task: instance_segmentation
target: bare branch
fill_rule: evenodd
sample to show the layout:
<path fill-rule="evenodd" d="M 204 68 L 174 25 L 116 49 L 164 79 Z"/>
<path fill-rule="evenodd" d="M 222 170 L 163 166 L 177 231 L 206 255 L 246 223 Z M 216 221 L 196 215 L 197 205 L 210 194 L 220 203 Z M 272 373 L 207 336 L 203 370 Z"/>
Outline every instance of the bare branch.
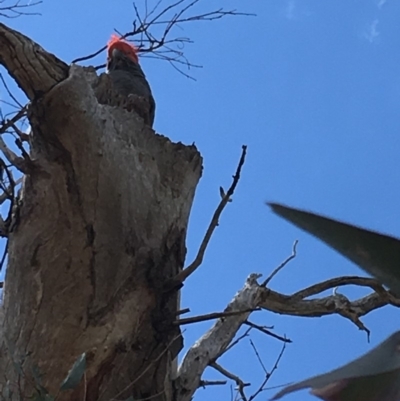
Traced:
<path fill-rule="evenodd" d="M 239 376 L 235 375 L 228 371 L 220 365 L 215 362 L 210 363 L 211 368 L 212 367 L 223 375 L 232 380 L 237 384 L 237 389 L 243 401 L 247 401 L 247 398 L 244 392 L 244 388 L 251 385 L 249 384 L 251 383 L 246 383 L 242 381 L 239 377 Z"/>
<path fill-rule="evenodd" d="M 17 156 L 6 144 L 1 135 L 6 132 L 9 128 L 13 128 L 14 130 L 20 138 L 24 138 L 27 134 L 22 133 L 16 125 L 17 121 L 26 116 L 27 112 L 27 106 L 25 105 L 16 113 L 14 117 L 8 120 L 2 122 L 2 124 L 0 127 L 0 149 L 9 162 L 18 169 L 22 172 L 26 174 L 32 170 L 33 164 L 27 153 L 23 147 L 20 139 L 17 139 L 16 142 L 17 147 L 21 150 L 23 157 Z"/>
<path fill-rule="evenodd" d="M 225 353 L 229 351 L 229 350 L 235 346 L 243 339 L 247 337 L 252 329 L 252 327 L 249 327 L 245 332 L 245 333 L 240 336 L 229 344 L 230 345 L 226 348 Z"/>
<path fill-rule="evenodd" d="M 244 324 L 261 332 L 272 337 L 284 342 L 290 343 L 293 341 L 285 337 L 282 337 L 268 330 L 266 327 L 257 325 L 249 321 L 245 321 Z"/>
<path fill-rule="evenodd" d="M 212 320 L 225 317 L 239 315 L 239 314 L 252 312 L 256 310 L 261 310 L 256 308 L 257 309 L 254 309 L 239 311 L 219 312 L 207 314 L 202 315 L 189 318 L 180 319 L 174 322 L 175 325 L 182 325 L 196 323 L 209 320 Z"/>
<path fill-rule="evenodd" d="M 253 341 L 250 338 L 250 344 L 263 370 L 266 375 L 267 373 L 267 371 L 265 367 L 263 362 L 262 362 L 261 358 Z"/>
<path fill-rule="evenodd" d="M 181 394 L 181 401 L 189 401 L 198 387 L 203 373 L 207 366 L 214 362 L 224 353 L 243 323 L 246 321 L 251 312 L 238 315 L 226 317 L 219 319 L 208 332 L 204 335 L 189 349 L 178 370 L 178 379 L 176 383 L 178 393 Z M 260 275 L 252 274 L 248 278 L 244 287 L 239 291 L 228 305 L 225 311 L 236 311 L 251 310 L 255 309 L 260 302 L 264 289 L 258 285 L 257 280 Z"/>
<path fill-rule="evenodd" d="M 200 383 L 199 387 L 201 387 L 205 388 L 207 386 L 222 385 L 226 385 L 227 383 L 228 382 L 224 380 L 214 381 L 201 380 Z"/>
<path fill-rule="evenodd" d="M 31 159 L 29 155 L 23 146 L 21 139 L 20 140 L 19 138 L 15 140 L 15 143 L 18 148 L 21 152 L 23 159 L 24 159 L 28 166 L 33 164 Z M 19 131 L 17 127 L 14 128 Z"/>
<path fill-rule="evenodd" d="M 133 5 L 134 13 L 133 30 L 122 35 L 121 33 L 115 30 L 120 36 L 126 39 L 135 38 L 135 44 L 140 52 L 144 54 L 149 53 L 153 54 L 156 58 L 167 61 L 179 72 L 189 78 L 193 78 L 176 65 L 178 64 L 184 64 L 188 70 L 193 67 L 196 68 L 201 66 L 190 63 L 184 55 L 183 51 L 184 45 L 193 42 L 189 37 L 173 36 L 173 32 L 183 24 L 190 22 L 202 21 L 203 22 L 216 20 L 230 16 L 254 16 L 255 14 L 240 12 L 234 9 L 226 10 L 222 8 L 198 14 L 192 11 L 201 0 L 179 0 L 162 8 L 163 0 L 159 0 L 151 10 L 145 1 L 142 13 L 134 1 Z M 87 56 L 77 58 L 72 61 L 72 63 L 88 60 L 96 56 L 106 49 L 105 45 L 100 49 Z M 104 65 L 96 67 L 101 69 Z"/>
<path fill-rule="evenodd" d="M 80 57 L 73 60 L 72 61 L 71 63 L 75 63 L 74 64 L 79 62 L 91 59 L 102 53 L 105 49 L 106 51 L 107 46 L 103 46 L 103 47 L 96 51 L 86 56 Z M 104 63 L 103 65 L 96 67 L 96 69 L 104 68 L 106 66 Z"/>
<path fill-rule="evenodd" d="M 360 322 L 360 317 L 373 310 L 388 304 L 400 307 L 400 299 L 387 291 L 374 280 L 355 277 L 342 277 L 317 284 L 290 296 L 278 293 L 260 285 L 256 282 L 259 275 L 252 274 L 248 279 L 244 288 L 237 293 L 226 309 L 227 312 L 242 312 L 246 310 L 254 310 L 258 306 L 276 313 L 306 317 L 312 317 L 338 314 L 346 318 L 368 333 L 368 329 Z M 194 392 L 198 388 L 201 376 L 206 367 L 212 364 L 232 346 L 229 346 L 240 327 L 245 324 L 266 334 L 271 335 L 269 331 L 248 321 L 249 312 L 232 316 L 220 318 L 208 332 L 190 348 L 178 370 L 178 390 L 180 394 L 184 394 L 182 401 L 190 400 Z M 308 300 L 303 299 L 311 294 L 316 295 L 319 290 L 324 291 L 330 288 L 349 284 L 360 284 L 374 289 L 373 293 L 354 301 L 349 300 L 341 294 L 336 294 L 326 297 Z M 256 394 L 263 390 L 269 376 L 267 376 Z M 291 340 L 273 335 L 285 344 Z M 228 199 L 229 190 L 223 199 Z M 249 333 L 247 332 L 241 338 L 245 337 Z M 242 400 L 246 396 L 242 393 Z"/>
<path fill-rule="evenodd" d="M 8 148 L 1 136 L 0 137 L 0 149 L 9 162 L 23 173 L 27 173 L 31 171 L 29 165 L 24 158 L 18 156 L 12 151 Z"/>
<path fill-rule="evenodd" d="M 22 16 L 28 16 L 39 15 L 41 14 L 36 12 L 32 12 L 24 11 L 28 8 L 33 7 L 42 3 L 42 1 L 37 1 L 33 2 L 29 1 L 28 3 L 23 3 L 19 0 L 16 1 L 10 5 L 1 5 L 5 3 L 5 0 L 0 0 L 0 16 L 11 19 L 12 18 L 16 18 Z"/>
<path fill-rule="evenodd" d="M 250 312 L 242 313 L 246 310 L 254 310 L 258 306 L 276 313 L 306 317 L 312 317 L 338 314 L 350 320 L 360 328 L 368 333 L 368 329 L 360 322 L 360 317 L 373 310 L 388 304 L 400 307 L 400 300 L 373 280 L 356 277 L 342 277 L 318 284 L 296 293 L 291 296 L 280 294 L 258 284 L 256 279 L 261 276 L 253 274 L 248 279 L 243 289 L 237 293 L 226 309 L 227 312 L 241 312 L 237 315 L 220 318 L 208 332 L 189 349 L 178 370 L 178 380 L 176 384 L 182 401 L 190 400 L 194 392 L 198 387 L 203 373 L 207 366 L 215 366 L 216 360 L 241 339 L 248 335 L 250 329 L 236 341 L 232 341 L 240 327 L 245 324 L 266 334 L 271 335 L 271 333 L 263 327 L 247 321 Z M 328 297 L 306 300 L 302 297 L 317 294 L 319 289 L 324 291 L 333 286 L 343 285 L 360 284 L 374 289 L 374 293 L 354 301 L 350 301 L 342 295 L 336 293 Z M 265 379 L 251 399 L 264 390 L 271 373 L 266 372 Z M 242 380 L 228 372 L 230 378 L 236 381 L 240 391 Z M 288 339 L 273 335 L 285 344 L 291 341 Z M 243 400 L 247 400 L 242 387 L 240 396 Z M 276 366 L 281 356 L 280 354 L 275 365 Z"/>
<path fill-rule="evenodd" d="M 317 284 L 300 291 L 292 295 L 285 295 L 266 288 L 264 294 L 263 301 L 258 305 L 263 308 L 276 313 L 287 315 L 307 317 L 318 317 L 335 314 L 338 314 L 348 319 L 360 329 L 368 333 L 368 329 L 361 323 L 360 318 L 370 312 L 386 305 L 392 305 L 400 308 L 400 299 L 390 292 L 386 290 L 374 279 L 349 276 L 332 279 Z M 344 297 L 338 294 L 320 298 L 308 300 L 304 299 L 310 296 L 318 294 L 330 288 L 336 287 L 340 285 L 351 285 L 349 284 L 365 286 L 372 288 L 375 292 L 354 301 L 347 300 L 344 302 Z"/>
<path fill-rule="evenodd" d="M 11 185 L 4 188 L 2 188 L 4 192 L 0 196 L 0 205 L 4 203 L 7 199 L 11 199 L 9 198 L 14 196 L 13 195 L 14 187 L 22 182 L 23 178 L 21 176 L 20 178 L 16 180 L 14 186 L 12 183 Z"/>
<path fill-rule="evenodd" d="M 387 292 L 377 280 L 371 278 L 367 278 L 355 276 L 343 276 L 324 281 L 320 283 L 310 286 L 292 295 L 293 298 L 303 299 L 320 293 L 329 289 L 335 288 L 340 286 L 349 285 L 356 285 L 370 288 L 378 292 L 391 294 Z"/>
<path fill-rule="evenodd" d="M 23 107 L 23 105 L 17 100 L 8 87 L 8 86 L 2 74 L 0 72 L 0 79 L 2 83 L 6 90 L 6 91 L 11 99 L 15 102 L 18 107 L 22 109 Z"/>
<path fill-rule="evenodd" d="M 173 278 L 173 282 L 178 283 L 183 283 L 201 264 L 203 260 L 206 249 L 210 240 L 215 229 L 219 223 L 219 219 L 225 207 L 228 203 L 233 195 L 237 185 L 240 179 L 241 170 L 244 164 L 246 156 L 247 146 L 243 145 L 241 157 L 235 174 L 233 177 L 233 181 L 230 187 L 225 195 L 221 200 L 214 214 L 201 244 L 198 252 L 195 259 L 188 267 L 181 271 L 178 275 Z"/>
<path fill-rule="evenodd" d="M 0 261 L 0 271 L 2 271 L 4 263 L 5 263 L 7 254 L 8 254 L 8 239 L 4 248 L 2 257 Z M 2 281 L 0 289 L 1 288 L 3 288 L 4 284 Z"/>
<path fill-rule="evenodd" d="M 261 286 L 266 287 L 275 275 L 293 259 L 296 257 L 296 250 L 298 242 L 298 240 L 295 240 L 294 245 L 293 243 L 292 255 L 290 256 L 277 267 L 271 274 L 261 285 Z"/>
<path fill-rule="evenodd" d="M 27 115 L 27 105 L 25 105 L 17 112 L 13 118 L 2 121 L 2 124 L 0 128 L 0 135 L 4 133 L 10 128 L 14 126 L 16 122 Z"/>
<path fill-rule="evenodd" d="M 269 380 L 273 374 L 277 369 L 280 361 L 286 348 L 286 342 L 283 342 L 283 345 L 279 354 L 275 362 L 273 367 L 270 372 L 268 372 L 264 369 L 265 373 L 265 377 L 263 381 L 257 390 L 249 399 L 249 401 L 251 401 L 255 399 L 260 393 L 266 390 L 265 386 L 266 386 Z"/>
<path fill-rule="evenodd" d="M 187 308 L 177 311 L 176 316 L 180 316 L 189 312 L 190 312 L 190 309 L 188 308 Z"/>

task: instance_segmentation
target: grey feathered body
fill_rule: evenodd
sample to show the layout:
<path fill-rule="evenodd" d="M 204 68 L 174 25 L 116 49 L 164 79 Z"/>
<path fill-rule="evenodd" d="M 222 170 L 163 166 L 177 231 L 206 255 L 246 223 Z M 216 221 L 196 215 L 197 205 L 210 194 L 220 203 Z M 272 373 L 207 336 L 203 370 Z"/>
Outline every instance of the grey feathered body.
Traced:
<path fill-rule="evenodd" d="M 108 73 L 112 80 L 115 90 L 121 95 L 127 97 L 132 94 L 145 98 L 149 104 L 149 109 L 150 125 L 153 126 L 155 115 L 155 102 L 150 87 L 143 71 L 139 64 L 136 63 L 120 51 L 115 49 L 112 53 L 112 57 L 108 61 L 107 65 Z"/>

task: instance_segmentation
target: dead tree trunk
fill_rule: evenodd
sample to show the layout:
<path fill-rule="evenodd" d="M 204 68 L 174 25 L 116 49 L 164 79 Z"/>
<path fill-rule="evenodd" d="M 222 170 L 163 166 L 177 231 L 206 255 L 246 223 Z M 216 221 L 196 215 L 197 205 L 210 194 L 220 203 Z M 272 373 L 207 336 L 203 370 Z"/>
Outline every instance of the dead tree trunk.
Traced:
<path fill-rule="evenodd" d="M 171 400 L 170 366 L 181 347 L 180 331 L 175 325 L 178 290 L 164 291 L 164 283 L 182 268 L 185 256 L 185 237 L 190 209 L 202 167 L 201 158 L 195 147 L 176 144 L 147 127 L 137 115 L 122 108 L 100 104 L 98 100 L 108 87 L 107 79 L 99 79 L 93 70 L 65 64 L 19 33 L 0 25 L 0 60 L 30 99 L 29 118 L 32 129 L 30 160 L 24 160 L 26 173 L 18 209 L 14 214 L 9 240 L 9 262 L 7 271 L 1 334 L 0 385 L 3 392 L 12 390 L 12 399 L 31 396 L 37 383 L 34 372 L 38 370 L 42 376 L 42 386 L 53 395 L 57 394 L 61 382 L 79 355 L 87 352 L 86 379 L 74 390 L 60 394 L 59 400 L 77 399 L 96 400 L 125 399 L 132 395 L 134 399 Z"/>

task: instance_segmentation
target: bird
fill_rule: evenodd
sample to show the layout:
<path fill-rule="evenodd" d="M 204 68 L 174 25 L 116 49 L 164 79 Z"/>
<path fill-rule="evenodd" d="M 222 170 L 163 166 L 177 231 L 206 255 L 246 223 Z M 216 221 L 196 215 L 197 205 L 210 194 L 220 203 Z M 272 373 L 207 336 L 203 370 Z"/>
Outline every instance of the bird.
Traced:
<path fill-rule="evenodd" d="M 149 107 L 148 114 L 148 119 L 147 123 L 152 127 L 154 122 L 156 105 L 150 86 L 142 69 L 139 63 L 137 48 L 129 42 L 113 34 L 107 44 L 107 62 L 106 66 L 107 72 L 111 79 L 115 91 L 120 95 L 127 98 L 131 95 L 135 95 L 144 98 L 147 102 Z"/>

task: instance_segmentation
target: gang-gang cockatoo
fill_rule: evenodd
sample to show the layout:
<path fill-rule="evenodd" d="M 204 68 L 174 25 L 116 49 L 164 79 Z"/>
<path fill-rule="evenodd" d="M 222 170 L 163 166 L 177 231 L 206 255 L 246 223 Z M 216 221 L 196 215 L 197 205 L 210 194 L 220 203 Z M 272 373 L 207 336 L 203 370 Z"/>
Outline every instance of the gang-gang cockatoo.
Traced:
<path fill-rule="evenodd" d="M 113 34 L 107 45 L 107 71 L 112 80 L 114 89 L 120 96 L 128 98 L 130 94 L 144 98 L 149 105 L 148 118 L 147 122 L 152 128 L 155 115 L 155 102 L 148 82 L 138 60 L 137 50 L 131 43 Z"/>

